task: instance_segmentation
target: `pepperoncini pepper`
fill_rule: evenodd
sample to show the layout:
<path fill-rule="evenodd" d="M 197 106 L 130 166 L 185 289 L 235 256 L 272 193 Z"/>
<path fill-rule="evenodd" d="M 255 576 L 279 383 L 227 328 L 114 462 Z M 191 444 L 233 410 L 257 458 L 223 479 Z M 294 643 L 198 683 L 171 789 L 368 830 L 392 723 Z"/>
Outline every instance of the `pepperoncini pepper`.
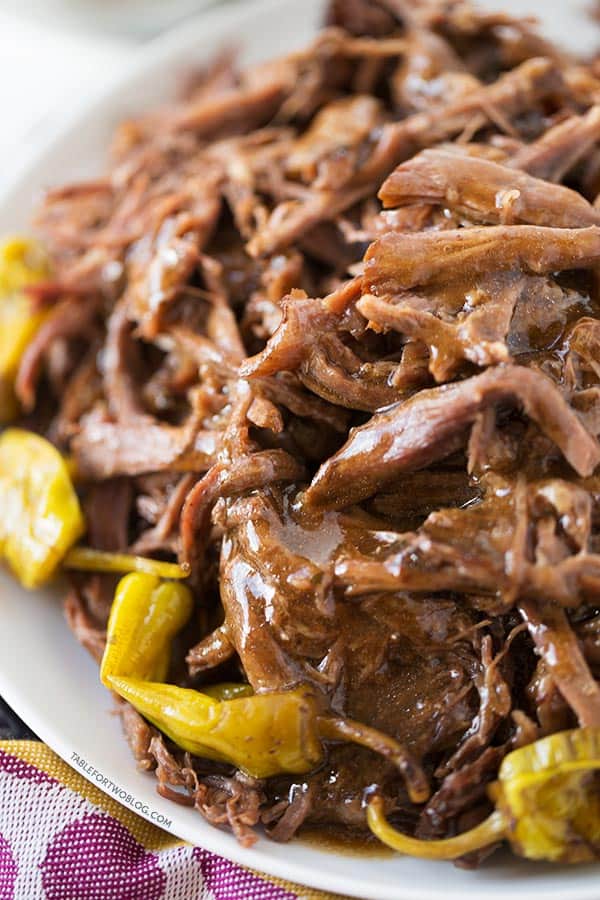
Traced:
<path fill-rule="evenodd" d="M 220 701 L 194 690 L 115 676 L 107 678 L 111 687 L 180 747 L 194 754 L 229 763 L 260 779 L 281 773 L 307 773 L 322 761 L 323 752 L 317 725 L 317 702 L 312 692 L 307 688 L 261 694 Z"/>
<path fill-rule="evenodd" d="M 44 583 L 53 573 L 66 552 L 85 530 L 82 512 L 64 460 L 58 451 L 46 440 L 32 433 L 18 429 L 8 429 L 0 437 L 0 553 L 25 587 L 32 588 Z"/>
<path fill-rule="evenodd" d="M 14 385 L 20 359 L 27 345 L 49 313 L 45 311 L 36 311 L 24 288 L 48 276 L 49 268 L 46 255 L 38 244 L 26 238 L 13 238 L 0 246 L 0 422 L 8 422 L 17 415 L 18 407 L 14 392 Z"/>
<path fill-rule="evenodd" d="M 600 859 L 600 786 L 595 770 L 600 769 L 600 728 L 589 727 L 557 733 L 514 751 L 505 757 L 500 767 L 497 780 L 487 789 L 497 808 L 484 822 L 467 832 L 445 840 L 422 841 L 402 834 L 392 827 L 385 818 L 382 799 L 376 796 L 368 803 L 368 823 L 372 831 L 382 842 L 403 853 L 429 859 L 454 859 L 502 839 L 507 839 L 516 853 L 529 859 L 573 863 L 591 861 Z"/>
<path fill-rule="evenodd" d="M 210 694 L 151 681 L 165 676 L 164 658 L 172 638 L 188 620 L 192 610 L 192 597 L 188 588 L 179 583 L 161 582 L 157 577 L 146 574 L 129 574 L 118 585 L 107 628 L 107 643 L 101 667 L 101 679 L 181 747 L 195 754 L 234 764 L 256 777 L 263 777 L 280 772 L 306 772 L 322 759 L 322 751 L 316 730 L 315 700 L 306 689 L 263 695 L 246 696 L 253 691 L 248 685 L 225 684 L 208 689 Z"/>
<path fill-rule="evenodd" d="M 186 622 L 191 612 L 192 601 L 188 588 L 178 583 L 161 583 L 154 575 L 134 574 L 122 579 L 117 589 L 107 628 L 107 643 L 101 667 L 102 682 L 117 693 L 179 746 L 191 753 L 235 765 L 255 777 L 266 777 L 283 773 L 306 773 L 320 764 L 325 756 L 324 740 L 353 741 L 388 757 L 406 776 L 409 759 L 401 746 L 391 738 L 365 726 L 324 714 L 324 699 L 308 686 L 255 695 L 250 685 L 226 683 L 209 687 L 203 692 L 159 682 L 166 672 L 165 659 L 172 637 Z M 428 785 L 418 771 L 409 771 L 409 792 L 416 803 L 428 797 Z"/>
<path fill-rule="evenodd" d="M 190 571 L 186 566 L 132 555 L 99 551 L 91 548 L 72 546 L 85 530 L 84 520 L 71 476 L 71 466 L 49 441 L 29 431 L 13 428 L 5 431 L 0 437 L 0 559 L 4 558 L 23 585 L 29 588 L 38 587 L 52 577 L 59 566 L 86 571 L 105 572 L 144 572 L 156 576 L 177 579 L 186 578 Z"/>
<path fill-rule="evenodd" d="M 119 582 L 113 602 L 107 628 L 107 643 L 100 671 L 101 679 L 106 686 L 112 687 L 111 677 L 117 676 L 152 680 L 166 678 L 169 661 L 170 642 L 175 635 L 189 620 L 193 607 L 193 600 L 190 590 L 184 585 L 174 582 L 161 582 L 159 578 L 149 574 L 136 573 L 127 575 Z"/>

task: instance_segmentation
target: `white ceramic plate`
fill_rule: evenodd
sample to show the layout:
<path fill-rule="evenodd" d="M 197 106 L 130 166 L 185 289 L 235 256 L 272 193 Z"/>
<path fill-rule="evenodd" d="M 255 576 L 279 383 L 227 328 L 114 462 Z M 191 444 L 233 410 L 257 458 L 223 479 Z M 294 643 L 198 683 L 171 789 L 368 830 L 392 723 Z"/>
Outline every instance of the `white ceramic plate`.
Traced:
<path fill-rule="evenodd" d="M 477 872 L 463 872 L 446 863 L 431 863 L 395 856 L 380 858 L 342 855 L 299 842 L 281 846 L 261 839 L 253 849 L 243 850 L 230 835 L 208 826 L 198 813 L 162 799 L 156 794 L 154 777 L 137 773 L 115 717 L 110 715 L 111 699 L 99 683 L 95 665 L 71 635 L 63 619 L 58 596 L 50 591 L 27 593 L 0 572 L 0 692 L 38 735 L 69 763 L 74 754 L 133 797 L 139 811 L 156 821 L 157 814 L 171 821 L 170 830 L 183 839 L 270 874 L 333 891 L 374 900 L 506 900 L 507 896 L 530 900 L 598 900 L 600 893 L 599 869 L 594 867 L 564 868 L 527 864 L 499 855 Z M 117 86 L 76 112 L 42 148 L 25 149 L 19 175 L 0 199 L 0 234 L 25 228 L 39 188 L 100 171 L 113 126 L 124 116 L 165 99 L 173 91 L 181 68 L 206 56 L 226 40 L 244 38 L 250 60 L 272 56 L 304 43 L 318 26 L 322 0 L 263 0 L 211 12 L 160 40 L 143 53 Z M 538 11 L 560 36 L 561 29 L 575 44 L 584 42 L 594 30 L 582 22 L 565 26 L 579 4 L 564 0 L 529 2 L 510 2 L 513 11 Z"/>
<path fill-rule="evenodd" d="M 42 21 L 46 24 L 80 30 L 84 29 L 97 35 L 100 30 L 111 34 L 139 38 L 146 38 L 157 34 L 185 17 L 198 12 L 205 7 L 222 0 L 150 0 L 3 0 L 3 6 L 38 22 Z"/>

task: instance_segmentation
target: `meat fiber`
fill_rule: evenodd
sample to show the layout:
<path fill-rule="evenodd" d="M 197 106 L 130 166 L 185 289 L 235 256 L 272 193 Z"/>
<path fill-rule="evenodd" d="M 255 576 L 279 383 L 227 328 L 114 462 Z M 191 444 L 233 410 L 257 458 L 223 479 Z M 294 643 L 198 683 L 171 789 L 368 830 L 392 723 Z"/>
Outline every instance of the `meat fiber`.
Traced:
<path fill-rule="evenodd" d="M 473 425 L 477 415 L 487 406 L 508 401 L 518 405 L 559 447 L 576 472 L 583 476 L 591 474 L 600 462 L 600 446 L 595 437 L 588 432 L 557 388 L 544 375 L 531 369 L 509 366 L 490 368 L 481 375 L 427 391 L 421 391 L 413 398 L 376 414 L 368 423 L 354 429 L 344 447 L 323 464 L 304 496 L 307 506 L 340 507 L 368 497 L 406 471 L 422 468 L 448 456 L 464 445 L 469 427 Z"/>

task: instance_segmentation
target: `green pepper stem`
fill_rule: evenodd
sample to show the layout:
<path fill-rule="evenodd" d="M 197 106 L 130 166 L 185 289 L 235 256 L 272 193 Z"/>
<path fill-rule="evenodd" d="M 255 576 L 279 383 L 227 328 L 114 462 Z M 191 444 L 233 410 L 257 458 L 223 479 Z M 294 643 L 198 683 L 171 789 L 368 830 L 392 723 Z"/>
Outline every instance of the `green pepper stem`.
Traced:
<path fill-rule="evenodd" d="M 425 802 L 429 797 L 431 792 L 427 778 L 421 767 L 406 748 L 391 736 L 364 724 L 350 719 L 320 716 L 317 721 L 317 725 L 320 736 L 327 740 L 336 740 L 352 742 L 365 747 L 389 759 L 401 772 L 405 780 L 410 799 L 415 803 Z"/>
<path fill-rule="evenodd" d="M 495 811 L 480 824 L 466 832 L 451 838 L 436 840 L 419 840 L 403 834 L 390 825 L 385 817 L 383 798 L 375 796 L 369 801 L 367 812 L 367 820 L 370 829 L 379 840 L 396 851 L 415 857 L 434 860 L 452 860 L 496 842 L 505 836 L 507 825 L 504 815 L 499 811 Z"/>
<path fill-rule="evenodd" d="M 84 547 L 76 547 L 69 550 L 63 560 L 63 566 L 69 569 L 87 571 L 123 573 L 138 572 L 150 574 L 169 579 L 183 579 L 188 577 L 190 570 L 187 564 L 181 565 L 174 563 L 170 563 L 134 555 L 102 551 Z"/>

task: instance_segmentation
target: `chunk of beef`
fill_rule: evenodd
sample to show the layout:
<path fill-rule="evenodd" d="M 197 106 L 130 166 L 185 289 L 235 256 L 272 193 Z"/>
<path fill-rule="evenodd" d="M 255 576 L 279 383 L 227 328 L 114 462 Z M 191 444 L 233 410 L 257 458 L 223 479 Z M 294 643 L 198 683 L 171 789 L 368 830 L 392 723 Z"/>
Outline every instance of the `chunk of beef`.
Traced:
<path fill-rule="evenodd" d="M 386 179 L 378 195 L 386 208 L 422 203 L 441 205 L 461 214 L 471 221 L 493 224 L 525 224 L 556 227 L 578 228 L 600 224 L 600 213 L 577 192 L 559 185 L 553 185 L 525 173 L 482 158 L 466 156 L 440 149 L 433 149 L 424 151 L 399 167 Z"/>
<path fill-rule="evenodd" d="M 478 413 L 487 406 L 507 401 L 521 405 L 526 414 L 553 440 L 576 471 L 583 475 L 591 474 L 600 461 L 600 446 L 586 429 L 552 382 L 540 373 L 520 366 L 498 366 L 470 379 L 421 392 L 417 396 L 377 414 L 365 425 L 354 429 L 344 447 L 320 468 L 305 495 L 304 503 L 310 507 L 338 508 L 369 496 L 404 472 L 426 467 L 436 460 L 443 459 L 465 444 L 468 428 L 473 424 Z"/>
<path fill-rule="evenodd" d="M 100 479 L 123 475 L 129 476 L 169 469 L 181 472 L 191 471 L 200 473 L 206 471 L 213 462 L 219 443 L 219 432 L 200 431 L 194 417 L 185 425 L 176 427 L 150 421 L 131 425 L 120 424 L 106 420 L 103 415 L 92 412 L 83 419 L 80 430 L 72 442 L 73 451 L 80 471 L 86 476 Z"/>
<path fill-rule="evenodd" d="M 571 116 L 548 130 L 537 140 L 524 147 L 510 160 L 509 165 L 528 172 L 535 177 L 558 183 L 575 167 L 578 162 L 592 151 L 600 136 L 600 107 L 594 105 L 584 116 Z"/>
<path fill-rule="evenodd" d="M 455 279 L 474 279 L 492 271 L 520 270 L 532 274 L 546 274 L 566 269 L 590 268 L 600 259 L 600 229 L 597 225 L 582 229 L 554 228 L 522 225 L 481 227 L 438 232 L 424 232 L 417 234 L 388 233 L 371 245 L 365 257 L 364 289 L 377 295 L 394 294 L 422 285 L 446 283 Z"/>
<path fill-rule="evenodd" d="M 357 304 L 357 310 L 369 320 L 372 328 L 398 331 L 414 340 L 423 342 L 429 349 L 429 370 L 437 382 L 445 382 L 459 371 L 464 359 L 481 366 L 511 361 L 507 339 L 516 306 L 528 286 L 527 278 L 516 272 L 497 274 L 481 279 L 474 290 L 458 287 L 456 291 L 443 291 L 420 295 L 407 292 L 396 297 L 381 298 L 365 293 Z M 462 302 L 462 307 L 455 311 L 454 305 Z"/>
<path fill-rule="evenodd" d="M 151 742 L 158 734 L 155 729 L 148 725 L 135 709 L 128 703 L 120 702 L 117 708 L 121 721 L 122 728 L 138 768 L 143 771 L 153 770 L 156 766 L 156 761 L 151 751 Z"/>
<path fill-rule="evenodd" d="M 527 601 L 520 604 L 521 612 L 533 638 L 537 651 L 545 661 L 548 670 L 564 698 L 576 713 L 581 727 L 597 727 L 600 720 L 600 687 L 593 677 L 582 653 L 580 646 L 564 612 L 548 603 Z"/>
<path fill-rule="evenodd" d="M 332 190 L 311 191 L 306 200 L 283 204 L 276 208 L 266 224 L 248 244 L 248 252 L 254 256 L 271 254 L 287 246 L 319 222 L 331 220 L 379 187 L 380 183 L 398 164 L 426 146 L 454 137 L 470 125 L 474 116 L 481 116 L 484 124 L 487 120 L 486 112 L 498 108 L 506 116 L 513 115 L 545 96 L 550 96 L 561 88 L 560 78 L 549 59 L 530 59 L 491 85 L 482 87 L 447 105 L 442 105 L 430 111 L 417 113 L 400 122 L 385 125 L 373 146 L 367 160 L 362 163 L 359 170 L 348 172 L 347 184 Z"/>

